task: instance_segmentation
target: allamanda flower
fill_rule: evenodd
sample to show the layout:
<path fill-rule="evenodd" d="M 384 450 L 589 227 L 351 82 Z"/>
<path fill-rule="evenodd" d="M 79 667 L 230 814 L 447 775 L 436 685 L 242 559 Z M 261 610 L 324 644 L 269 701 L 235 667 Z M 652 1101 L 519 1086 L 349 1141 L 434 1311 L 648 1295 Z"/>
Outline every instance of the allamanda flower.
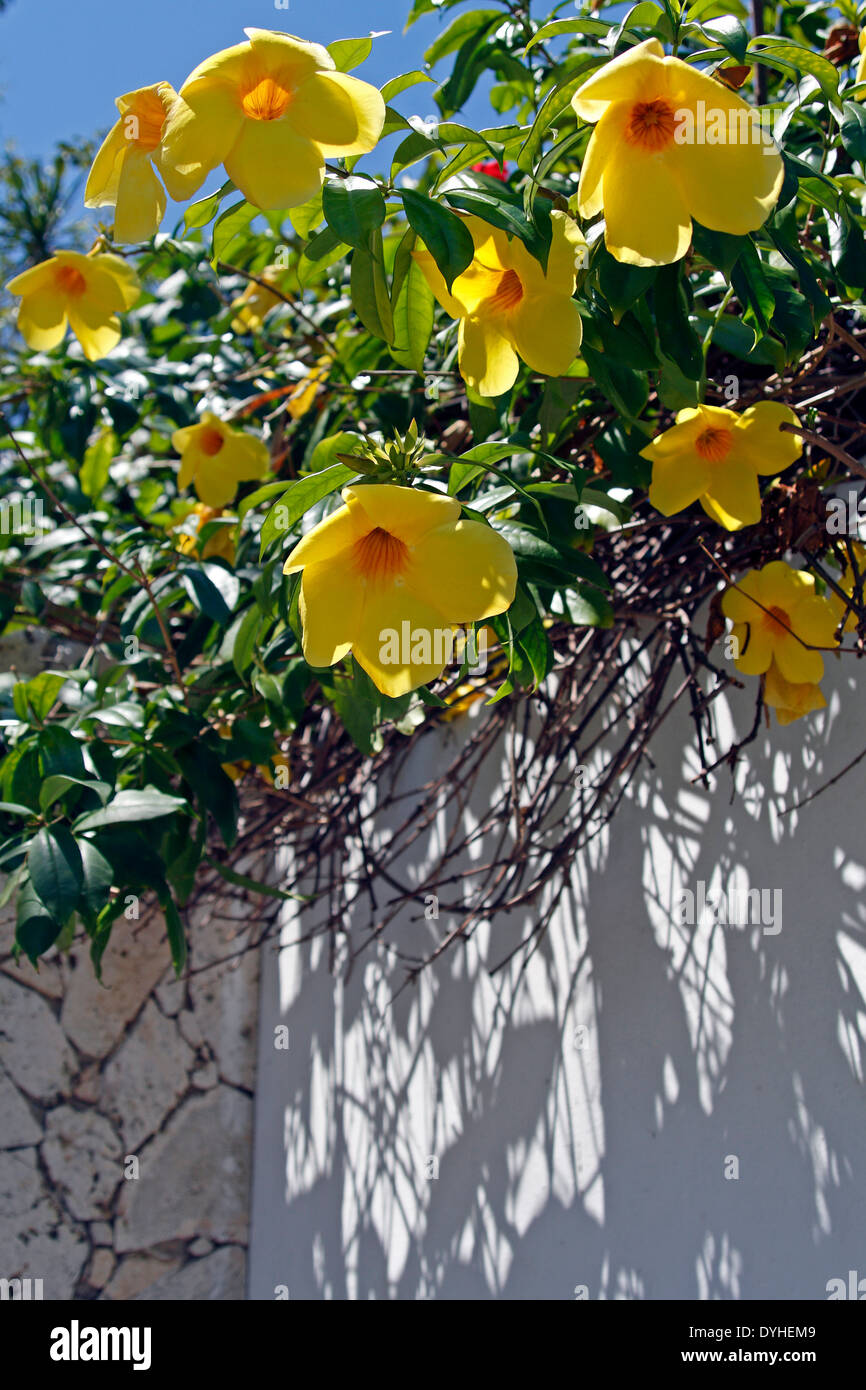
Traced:
<path fill-rule="evenodd" d="M 115 104 L 121 116 L 103 142 L 90 171 L 85 190 L 85 207 L 114 207 L 114 239 L 119 242 L 133 242 L 149 239 L 158 229 L 166 209 L 165 193 L 155 170 L 159 172 L 172 198 L 182 200 L 192 193 L 196 185 L 165 161 L 162 139 L 170 111 L 177 105 L 179 98 L 170 83 L 161 82 L 118 97 Z"/>
<path fill-rule="evenodd" d="M 818 684 L 809 682 L 793 683 L 783 677 L 774 660 L 766 672 L 764 691 L 764 703 L 775 710 L 779 724 L 786 725 L 811 712 L 826 707 L 826 700 Z"/>
<path fill-rule="evenodd" d="M 326 48 L 285 34 L 257 28 L 247 28 L 248 41 L 219 52 L 196 67 L 182 87 L 165 134 L 165 160 L 197 189 L 211 169 L 222 162 L 230 178 L 248 201 L 263 210 L 295 207 L 310 199 L 323 184 L 325 158 L 358 155 L 372 150 L 380 137 L 385 115 L 384 102 L 377 88 L 338 70 Z"/>
<path fill-rule="evenodd" d="M 181 490 L 193 482 L 198 498 L 210 508 L 221 509 L 233 500 L 240 481 L 262 478 L 269 468 L 269 454 L 265 443 L 246 433 L 235 429 L 207 411 L 197 424 L 177 430 L 172 435 L 172 446 L 182 455 L 177 485 Z"/>
<path fill-rule="evenodd" d="M 709 229 L 741 236 L 762 226 L 779 197 L 784 175 L 782 160 L 770 136 L 759 124 L 758 113 L 733 91 L 679 59 L 666 56 L 659 40 L 650 38 L 605 65 L 577 90 L 571 102 L 579 118 L 596 123 L 581 170 L 577 208 L 584 219 L 604 212 L 606 246 L 617 260 L 640 266 L 671 264 L 685 255 L 692 237 L 692 217 Z"/>
<path fill-rule="evenodd" d="M 816 595 L 813 575 L 795 570 L 783 561 L 772 561 L 759 570 L 752 569 L 734 586 L 727 589 L 722 600 L 722 612 L 734 623 L 732 635 L 738 645 L 734 661 L 738 671 L 748 675 L 765 674 L 774 662 L 780 677 L 794 685 L 818 683 L 825 669 L 821 651 L 812 648 L 833 648 L 839 645 L 835 637 L 837 617 L 831 604 L 823 597 Z"/>
<path fill-rule="evenodd" d="M 430 252 L 421 249 L 413 253 L 438 301 L 459 324 L 459 369 L 465 381 L 483 397 L 503 395 L 515 382 L 520 358 L 533 370 L 546 375 L 565 374 L 577 354 L 581 340 L 581 321 L 578 307 L 572 296 L 575 286 L 577 264 L 587 245 L 575 223 L 561 211 L 552 212 L 552 239 L 546 273 L 521 241 L 473 216 L 464 218 L 475 245 L 475 257 L 467 269 L 455 279 L 450 292 Z"/>
<path fill-rule="evenodd" d="M 704 405 L 679 411 L 674 425 L 655 438 L 640 454 L 654 465 L 648 500 L 665 516 L 673 515 L 699 500 L 706 514 L 730 531 L 761 521 L 761 500 L 758 475 L 775 475 L 790 465 L 802 452 L 802 437 L 779 428 L 783 423 L 800 424 L 792 409 L 773 401 L 761 401 L 740 414 L 729 409 Z"/>
<path fill-rule="evenodd" d="M 460 519 L 461 503 L 446 495 L 390 484 L 365 484 L 346 487 L 341 494 L 345 505 L 324 519 L 295 546 L 285 562 L 284 573 L 302 572 L 300 605 L 305 659 L 314 667 L 331 667 L 351 652 L 380 691 L 390 696 L 400 696 L 440 676 L 452 656 L 453 626 L 490 618 L 505 611 L 514 599 L 517 573 L 513 552 L 503 537 L 484 523 Z"/>
<path fill-rule="evenodd" d="M 5 288 L 21 298 L 17 322 L 24 339 L 34 351 L 47 351 L 61 342 L 69 326 L 79 341 L 86 358 L 92 361 L 107 355 L 120 341 L 121 327 L 117 312 L 133 307 L 140 294 L 140 284 L 134 271 L 120 258 L 108 253 L 86 255 L 72 251 L 58 251 L 54 256 L 14 277 Z"/>
<path fill-rule="evenodd" d="M 265 319 L 270 311 L 286 301 L 282 295 L 254 281 L 250 281 L 239 296 L 233 301 L 231 307 L 235 312 L 235 316 L 231 322 L 232 331 L 239 334 L 246 332 L 256 333 L 262 330 Z M 279 288 L 280 273 L 270 268 L 264 268 L 260 278 Z"/>
<path fill-rule="evenodd" d="M 209 507 L 200 502 L 193 505 L 179 523 L 172 528 L 177 538 L 177 548 L 182 554 L 195 555 L 199 554 L 198 539 L 203 528 L 224 515 L 222 509 Z M 202 559 L 217 557 L 225 559 L 229 565 L 233 565 L 235 556 L 234 527 L 226 525 L 219 525 L 205 542 L 200 552 Z"/>

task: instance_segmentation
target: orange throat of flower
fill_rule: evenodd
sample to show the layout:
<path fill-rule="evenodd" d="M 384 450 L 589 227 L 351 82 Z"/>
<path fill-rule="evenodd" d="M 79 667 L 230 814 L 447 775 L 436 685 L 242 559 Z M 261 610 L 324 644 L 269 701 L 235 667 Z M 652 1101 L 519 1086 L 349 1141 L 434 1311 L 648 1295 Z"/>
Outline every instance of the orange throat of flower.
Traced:
<path fill-rule="evenodd" d="M 283 116 L 291 103 L 292 91 L 278 79 L 271 77 L 264 77 L 249 86 L 242 96 L 241 105 L 246 116 L 257 121 L 273 121 Z"/>
<path fill-rule="evenodd" d="M 661 98 L 657 98 L 649 101 L 635 103 L 631 108 L 625 130 L 625 138 L 632 145 L 641 148 L 650 153 L 655 153 L 665 148 L 673 141 L 676 127 L 675 111 L 668 101 Z"/>
<path fill-rule="evenodd" d="M 77 298 L 85 292 L 87 284 L 84 274 L 73 265 L 63 264 L 56 269 L 55 276 L 57 287 L 67 296 L 71 298 Z"/>
<path fill-rule="evenodd" d="M 524 296 L 524 289 L 519 277 L 513 269 L 508 269 L 498 274 L 496 286 L 492 293 L 487 299 L 486 304 L 488 311 L 495 314 L 507 313 L 518 307 Z"/>
<path fill-rule="evenodd" d="M 130 142 L 140 150 L 150 153 L 160 145 L 166 118 L 166 113 L 161 100 L 155 93 L 148 92 L 140 95 L 133 109 L 124 116 L 124 130 Z"/>
<path fill-rule="evenodd" d="M 211 426 L 207 426 L 202 431 L 199 438 L 199 446 L 201 450 L 206 456 L 211 457 L 216 456 L 222 449 L 224 445 L 224 440 L 222 435 L 219 430 Z"/>
<path fill-rule="evenodd" d="M 775 604 L 762 613 L 762 625 L 777 637 L 791 630 L 791 622 L 788 612 Z"/>
<path fill-rule="evenodd" d="M 700 457 L 709 462 L 720 462 L 728 455 L 733 443 L 733 436 L 731 431 L 725 428 L 710 426 L 700 434 L 695 442 L 695 448 Z"/>
<path fill-rule="evenodd" d="M 352 566 L 363 580 L 370 584 L 383 585 L 401 578 L 408 562 L 408 548 L 403 541 L 380 527 L 376 527 L 355 543 L 351 551 Z"/>

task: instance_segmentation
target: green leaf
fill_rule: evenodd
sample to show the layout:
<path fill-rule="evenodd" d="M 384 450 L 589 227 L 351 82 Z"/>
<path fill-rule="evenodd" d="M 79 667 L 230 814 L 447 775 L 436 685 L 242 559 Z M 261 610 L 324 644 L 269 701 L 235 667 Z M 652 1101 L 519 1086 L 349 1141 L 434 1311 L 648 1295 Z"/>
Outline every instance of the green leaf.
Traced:
<path fill-rule="evenodd" d="M 244 615 L 235 633 L 232 649 L 232 663 L 239 678 L 243 679 L 245 673 L 251 662 L 256 643 L 256 639 L 262 619 L 262 615 L 257 605 L 253 605 Z"/>
<path fill-rule="evenodd" d="M 331 467 L 305 476 L 293 483 L 283 496 L 270 510 L 262 526 L 261 539 L 261 554 L 276 540 L 285 537 L 307 510 L 357 476 L 357 471 L 342 464 L 336 464 Z M 350 435 L 353 445 L 356 437 Z"/>
<path fill-rule="evenodd" d="M 347 72 L 361 64 L 370 54 L 372 47 L 372 35 L 361 38 L 353 38 L 335 41 L 326 46 L 338 70 L 343 72 Z"/>
<path fill-rule="evenodd" d="M 0 813 L 11 815 L 25 816 L 29 818 L 38 814 L 36 810 L 19 803 L 4 801 L 0 801 Z"/>
<path fill-rule="evenodd" d="M 680 264 L 662 266 L 657 275 L 654 287 L 655 318 L 661 350 L 665 356 L 673 360 L 687 378 L 697 381 L 701 376 L 703 368 L 703 355 L 701 341 L 690 321 L 688 303 Z"/>
<path fill-rule="evenodd" d="M 742 65 L 747 63 L 747 54 L 750 36 L 748 31 L 741 21 L 734 16 L 727 15 L 706 21 L 697 27 L 712 42 L 719 44 L 732 55 L 737 63 Z"/>
<path fill-rule="evenodd" d="M 790 67 L 801 73 L 806 73 L 816 78 L 822 91 L 829 101 L 838 105 L 839 99 L 837 70 L 827 58 L 792 40 L 765 35 L 749 41 L 747 59 L 770 62 L 774 66 L 781 64 L 782 68 Z"/>
<path fill-rule="evenodd" d="M 475 10 L 460 15 L 435 39 L 425 53 L 425 61 L 432 66 L 451 53 L 461 49 L 469 35 L 487 31 L 493 24 L 503 22 L 503 11 L 491 9 Z"/>
<path fill-rule="evenodd" d="M 186 935 L 176 903 L 170 893 L 166 892 L 160 895 L 160 904 L 165 918 L 167 935 L 174 969 L 177 977 L 181 975 L 187 960 L 187 946 Z"/>
<path fill-rule="evenodd" d="M 247 231 L 252 220 L 261 213 L 259 209 L 244 200 L 231 206 L 221 213 L 214 225 L 212 237 L 211 264 L 216 268 L 219 262 L 226 258 L 226 254 L 235 238 Z"/>
<path fill-rule="evenodd" d="M 390 353 L 400 365 L 423 373 L 425 354 L 433 328 L 435 311 L 435 296 L 420 268 L 413 259 L 407 269 L 394 304 L 394 342 Z"/>
<path fill-rule="evenodd" d="M 40 722 L 44 720 L 53 706 L 61 689 L 68 679 L 68 674 L 45 671 L 25 683 L 16 685 L 13 690 L 13 700 L 15 700 L 16 692 L 20 689 L 35 718 Z M 21 717 L 16 702 L 16 713 Z"/>
<path fill-rule="evenodd" d="M 374 252 L 375 234 L 383 225 L 386 215 L 386 204 L 379 187 L 360 177 L 327 181 L 322 189 L 322 207 L 328 224 L 341 241 L 354 248 Z"/>
<path fill-rule="evenodd" d="M 77 842 L 82 864 L 82 885 L 78 910 L 95 918 L 105 906 L 109 896 L 109 891 L 114 882 L 114 871 L 112 865 L 93 842 L 83 839 Z"/>
<path fill-rule="evenodd" d="M 116 824 L 156 819 L 182 810 L 189 811 L 188 802 L 183 798 L 163 793 L 152 787 L 147 787 L 141 790 L 131 789 L 120 790 L 103 809 L 85 814 L 75 822 L 75 829 L 78 833 Z"/>
<path fill-rule="evenodd" d="M 261 883 L 247 876 L 238 873 L 225 865 L 213 860 L 208 860 L 210 867 L 214 868 L 224 880 L 234 885 L 262 895 L 281 900 L 308 901 L 307 897 L 286 891 L 275 886 Z"/>
<path fill-rule="evenodd" d="M 711 265 L 719 269 L 728 279 L 734 265 L 746 247 L 749 238 L 710 230 L 697 223 L 693 223 L 693 242 L 695 251 Z"/>
<path fill-rule="evenodd" d="M 393 98 L 408 89 L 422 82 L 432 82 L 433 80 L 428 74 L 418 70 L 414 70 L 398 76 L 385 83 L 381 90 L 381 94 L 385 102 L 389 103 Z"/>
<path fill-rule="evenodd" d="M 96 794 L 104 804 L 111 792 L 111 787 L 106 782 L 74 777 L 63 774 L 57 774 L 47 777 L 41 788 L 39 797 L 41 810 L 45 811 L 61 796 L 72 787 L 84 788 Z"/>
<path fill-rule="evenodd" d="M 352 303 L 363 325 L 370 334 L 390 344 L 394 342 L 394 324 L 385 270 L 381 229 L 373 233 L 371 251 L 358 248 L 353 251 L 350 281 Z"/>
<path fill-rule="evenodd" d="M 190 205 L 186 210 L 183 223 L 184 231 L 201 228 L 209 224 L 216 215 L 223 197 L 235 190 L 235 186 L 231 180 L 226 180 L 222 186 L 214 193 Z"/>
<path fill-rule="evenodd" d="M 546 43 L 551 39 L 573 34 L 585 34 L 593 37 L 604 38 L 609 34 L 611 27 L 609 23 L 604 21 L 584 18 L 572 20 L 557 20 L 547 23 L 540 27 L 528 42 L 524 51 L 528 53 L 534 47 L 540 43 Z"/>
<path fill-rule="evenodd" d="M 38 963 L 38 957 L 53 945 L 60 933 L 63 924 L 55 921 L 37 895 L 28 878 L 18 892 L 16 904 L 16 943 L 26 954 L 35 967 Z"/>
<path fill-rule="evenodd" d="M 78 845 L 67 827 L 60 825 L 53 828 L 42 828 L 32 840 L 28 854 L 28 867 L 32 884 L 35 892 L 56 923 L 63 926 L 76 908 L 83 881 L 83 869 Z"/>
<path fill-rule="evenodd" d="M 545 269 L 550 242 L 550 226 L 549 219 L 544 233 L 526 217 L 522 210 L 509 201 L 507 195 L 492 194 L 480 189 L 447 190 L 446 196 L 453 205 L 519 238 Z M 543 214 L 543 201 L 539 200 L 536 205 L 536 217 Z"/>
<path fill-rule="evenodd" d="M 844 117 L 840 127 L 840 135 L 844 148 L 852 159 L 860 163 L 866 169 L 866 111 L 860 102 L 844 101 L 843 106 Z"/>
<path fill-rule="evenodd" d="M 222 626 L 226 626 L 231 621 L 231 613 L 240 593 L 240 582 L 232 570 L 212 562 L 203 561 L 198 565 L 191 565 L 177 571 L 183 586 L 196 607 L 207 616 Z"/>
<path fill-rule="evenodd" d="M 762 336 L 769 332 L 775 301 L 756 247 L 750 239 L 746 239 L 746 243 L 731 273 L 731 281 L 738 299 L 746 312 L 746 318 L 752 320 Z"/>
<path fill-rule="evenodd" d="M 108 429 L 103 431 L 97 440 L 86 449 L 79 479 L 82 490 L 91 499 L 98 499 L 104 491 L 109 478 L 109 469 L 119 449 L 118 439 L 113 430 Z"/>
<path fill-rule="evenodd" d="M 439 203 L 425 195 L 412 190 L 402 189 L 401 194 L 409 226 L 417 233 L 434 259 L 450 291 L 456 278 L 466 270 L 474 258 L 474 244 L 469 230 L 462 219 Z"/>

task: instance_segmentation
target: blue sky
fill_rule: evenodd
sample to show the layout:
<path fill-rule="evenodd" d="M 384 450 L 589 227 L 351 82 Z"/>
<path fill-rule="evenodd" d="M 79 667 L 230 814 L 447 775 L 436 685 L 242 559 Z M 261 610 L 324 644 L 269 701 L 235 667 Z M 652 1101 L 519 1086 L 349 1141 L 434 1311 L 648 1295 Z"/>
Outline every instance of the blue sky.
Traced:
<path fill-rule="evenodd" d="M 378 85 L 404 71 L 423 66 L 423 51 L 455 13 L 426 16 L 403 34 L 411 0 L 289 0 L 289 9 L 277 8 L 273 0 L 14 0 L 0 19 L 0 143 L 13 142 L 18 153 L 27 156 L 46 156 L 59 138 L 70 142 L 103 131 L 116 120 L 115 96 L 162 79 L 177 87 L 203 57 L 244 39 L 243 28 L 249 26 L 278 29 L 324 43 L 377 30 L 393 31 L 374 42 L 373 53 L 355 74 Z M 433 86 L 419 85 L 394 102 L 404 114 L 434 115 Z M 500 123 L 479 95 L 466 110 L 482 123 Z M 448 72 L 448 59 L 438 76 Z"/>

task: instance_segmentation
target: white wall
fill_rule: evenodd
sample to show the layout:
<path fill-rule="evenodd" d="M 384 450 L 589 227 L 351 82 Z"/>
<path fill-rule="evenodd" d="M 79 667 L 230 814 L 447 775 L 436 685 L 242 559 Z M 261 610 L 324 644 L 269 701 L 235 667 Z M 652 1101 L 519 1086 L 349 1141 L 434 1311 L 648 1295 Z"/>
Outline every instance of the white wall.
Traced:
<path fill-rule="evenodd" d="M 573 1298 L 583 1285 L 589 1297 L 823 1299 L 830 1278 L 866 1273 L 866 1147 L 864 1143 L 863 1062 L 866 1039 L 866 758 L 845 780 L 799 812 L 782 818 L 780 809 L 817 787 L 866 746 L 866 719 L 850 663 L 830 662 L 831 709 L 786 728 L 763 731 L 736 777 L 740 793 L 730 805 L 731 778 L 724 770 L 711 794 L 690 783 L 696 769 L 686 708 L 663 724 L 637 786 L 612 826 L 574 867 L 572 891 L 526 969 L 486 974 L 530 922 L 497 920 L 449 953 L 389 1008 L 390 989 L 404 978 L 383 953 L 367 952 L 346 982 L 329 975 L 326 942 L 265 953 L 257 1086 L 249 1297 L 270 1300 L 283 1285 L 291 1297 Z M 712 890 L 753 887 L 782 890 L 782 931 L 673 923 L 678 895 L 700 879 Z M 411 770 L 419 782 L 442 767 L 443 744 L 462 735 L 459 723 L 418 743 Z M 432 944 L 454 922 L 418 923 L 418 907 L 390 931 L 394 941 Z M 750 727 L 755 683 L 731 706 L 740 732 Z M 274 1047 L 274 1027 L 289 1026 L 289 1051 Z M 351 930 L 363 933 L 369 913 L 358 911 Z M 492 764 L 479 806 L 500 773 Z M 438 1157 L 438 1178 L 428 1178 L 428 1156 Z M 284 938 L 299 932 L 289 913 Z M 423 855 L 409 869 L 423 879 Z"/>

